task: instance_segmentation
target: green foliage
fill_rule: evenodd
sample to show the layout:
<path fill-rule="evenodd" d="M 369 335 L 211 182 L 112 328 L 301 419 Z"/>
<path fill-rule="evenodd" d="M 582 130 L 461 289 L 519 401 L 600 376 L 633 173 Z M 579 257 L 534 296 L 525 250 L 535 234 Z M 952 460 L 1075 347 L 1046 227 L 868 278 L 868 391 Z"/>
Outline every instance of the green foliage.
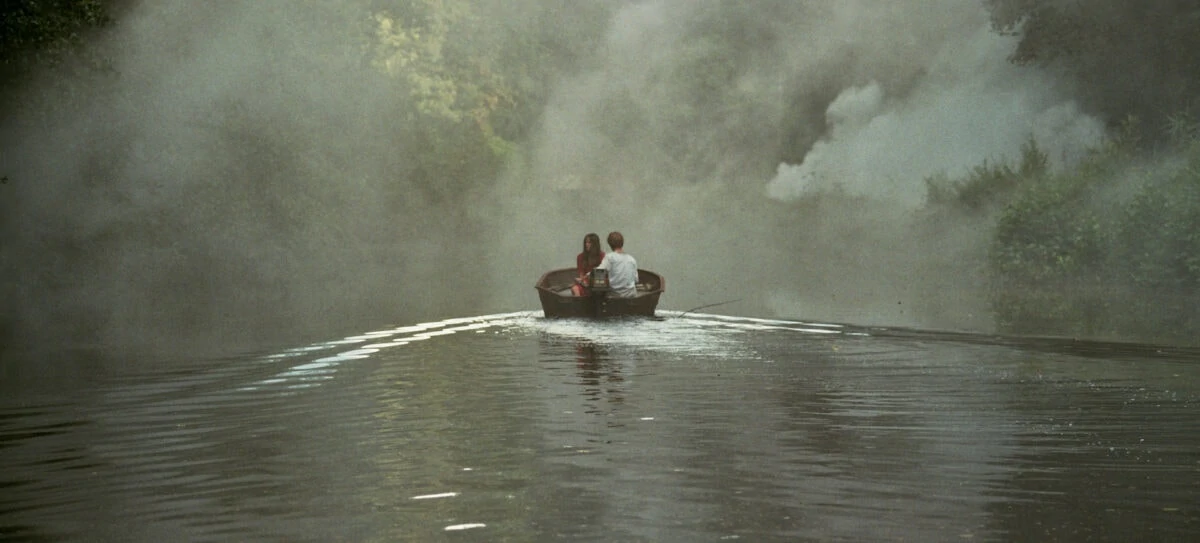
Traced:
<path fill-rule="evenodd" d="M 1075 79 L 1088 109 L 1101 112 L 1108 119 L 1120 119 L 1132 113 L 1156 125 L 1163 123 L 1167 112 L 1183 110 L 1193 105 L 1200 86 L 1200 20 L 1200 2 L 1175 0 L 985 0 L 995 28 L 1003 33 L 1019 36 L 1019 42 L 1011 57 L 1014 62 L 1052 68 Z"/>
<path fill-rule="evenodd" d="M 1097 214 L 1083 203 L 1085 180 L 1069 176 L 1058 176 L 1029 187 L 1004 210 L 997 224 L 989 253 L 989 262 L 992 275 L 993 306 L 998 322 L 1009 331 L 1044 333 L 1051 330 L 1066 333 L 1095 333 L 1097 323 L 1090 311 L 1104 302 L 1097 298 L 1099 281 L 1108 242 Z"/>
<path fill-rule="evenodd" d="M 997 220 L 989 252 L 990 297 L 997 321 L 1004 331 L 1050 335 L 1100 335 L 1142 340 L 1193 343 L 1200 334 L 1200 142 L 1180 140 L 1175 148 L 1185 156 L 1180 166 L 1163 176 L 1136 165 L 1142 157 L 1137 151 L 1142 133 L 1136 119 L 1130 118 L 1115 132 L 1112 138 L 1069 172 L 1053 175 L 1038 174 L 1035 181 L 1018 175 L 1016 194 Z M 1180 116 L 1180 125 L 1189 126 L 1185 115 Z M 959 194 L 943 190 L 942 196 Z"/>
<path fill-rule="evenodd" d="M 594 52 L 579 45 L 596 40 L 603 32 L 607 6 L 589 3 L 570 10 L 548 12 L 540 2 L 491 2 L 483 0 L 376 1 L 373 14 L 374 33 L 369 54 L 370 65 L 395 81 L 405 100 L 404 145 L 409 152 L 409 170 L 404 174 L 429 201 L 443 202 L 485 181 L 496 178 L 505 165 L 520 154 L 520 147 L 532 135 L 550 90 L 565 70 L 578 69 L 579 57 Z M 563 32 L 569 32 L 572 38 L 564 44 Z"/>
<path fill-rule="evenodd" d="M 1040 148 L 1034 139 L 1030 138 L 1022 147 L 1021 160 L 1015 169 L 1007 163 L 986 161 L 976 166 L 961 180 L 952 180 L 944 174 L 925 179 L 927 192 L 926 201 L 932 205 L 947 205 L 964 208 L 970 211 L 976 211 L 1006 202 L 1016 188 L 1025 183 L 1034 182 L 1044 176 L 1048 170 L 1048 157 Z"/>
<path fill-rule="evenodd" d="M 47 122 L 52 111 L 64 111 L 94 98 L 96 81 L 113 74 L 111 61 L 101 49 L 88 46 L 91 40 L 111 24 L 113 16 L 132 0 L 12 0 L 0 3 L 0 112 L 7 114 L 17 113 L 18 122 L 36 125 Z M 36 93 L 24 92 L 28 83 L 43 75 Z"/>
<path fill-rule="evenodd" d="M 1200 153 L 1193 153 L 1187 166 L 1164 182 L 1146 182 L 1128 205 L 1117 228 L 1115 252 L 1117 257 L 1113 263 L 1114 274 L 1129 285 L 1122 304 L 1129 317 L 1128 326 L 1140 335 L 1173 339 L 1192 338 L 1200 331 L 1200 167 Z"/>
<path fill-rule="evenodd" d="M 426 203 L 443 204 L 485 179 L 494 177 L 513 150 L 513 142 L 497 132 L 493 120 L 515 106 L 516 92 L 500 65 L 498 51 L 483 40 L 483 21 L 478 2 L 467 0 L 422 0 L 402 3 L 374 12 L 375 33 L 370 58 L 372 66 L 393 79 L 407 98 L 404 146 L 410 151 L 409 170 L 404 174 Z"/>
<path fill-rule="evenodd" d="M 420 115 L 452 124 L 473 121 L 486 136 L 495 136 L 489 119 L 497 109 L 510 106 L 513 100 L 513 90 L 496 66 L 495 52 L 482 44 L 472 43 L 470 37 L 478 33 L 479 20 L 472 3 L 464 0 L 441 1 L 428 0 L 409 4 L 395 14 L 385 10 L 373 15 L 377 25 L 373 64 L 381 70 L 395 77 L 404 85 L 416 112 Z"/>
<path fill-rule="evenodd" d="M 51 64 L 60 60 L 64 55 L 80 46 L 82 34 L 90 29 L 106 25 L 110 21 L 105 1 L 100 0 L 8 0 L 0 4 L 0 62 L 9 76 L 39 64 Z"/>

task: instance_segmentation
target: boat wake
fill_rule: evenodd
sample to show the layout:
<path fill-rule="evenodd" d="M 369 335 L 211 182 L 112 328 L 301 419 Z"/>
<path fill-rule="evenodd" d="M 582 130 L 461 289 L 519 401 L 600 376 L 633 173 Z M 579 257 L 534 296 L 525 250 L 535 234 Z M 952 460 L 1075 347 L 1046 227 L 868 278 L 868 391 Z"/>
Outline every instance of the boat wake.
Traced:
<path fill-rule="evenodd" d="M 1020 349 L 1080 355 L 1092 358 L 1116 358 L 1131 356 L 1195 360 L 1200 354 L 1197 350 L 1048 338 L 1013 338 L 991 335 L 861 326 L 804 321 L 660 310 L 654 318 L 635 317 L 609 320 L 544 318 L 541 311 L 524 311 L 455 318 L 380 329 L 288 349 L 250 359 L 254 362 L 210 369 L 184 378 L 140 383 L 121 390 L 121 400 L 127 402 L 159 396 L 168 397 L 178 389 L 205 390 L 221 395 L 240 392 L 293 393 L 323 385 L 348 365 L 417 343 L 462 333 L 492 330 L 500 333 L 531 334 L 548 343 L 587 345 L 623 355 L 651 352 L 679 357 L 713 359 L 738 357 L 769 358 L 761 351 L 761 341 L 747 342 L 743 334 L 758 332 L 794 334 L 797 339 L 842 339 L 875 337 L 895 340 L 944 341 L 981 345 L 1006 345 Z"/>
<path fill-rule="evenodd" d="M 460 333 L 496 329 L 536 333 L 553 340 L 584 342 L 612 349 L 648 350 L 686 355 L 724 356 L 745 353 L 736 338 L 736 333 L 750 331 L 781 331 L 824 336 L 866 336 L 864 331 L 848 328 L 843 325 L 660 310 L 657 318 L 636 318 L 605 320 L 544 318 L 539 311 L 516 312 L 455 318 L 371 331 L 334 340 L 288 349 L 259 358 L 261 363 L 276 364 L 285 360 L 294 360 L 299 363 L 289 365 L 272 375 L 242 387 L 241 390 L 260 390 L 274 388 L 293 390 L 315 387 L 332 378 L 344 364 L 369 358 L 387 350 L 401 348 L 412 343 Z"/>

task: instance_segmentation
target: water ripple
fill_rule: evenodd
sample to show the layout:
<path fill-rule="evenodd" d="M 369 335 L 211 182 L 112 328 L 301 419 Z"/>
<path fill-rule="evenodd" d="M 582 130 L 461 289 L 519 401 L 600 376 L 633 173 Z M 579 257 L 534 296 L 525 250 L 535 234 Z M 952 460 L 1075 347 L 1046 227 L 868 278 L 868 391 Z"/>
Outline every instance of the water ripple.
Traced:
<path fill-rule="evenodd" d="M 518 312 L 388 327 L 257 356 L 173 368 L 59 401 L 0 409 L 0 534 L 17 539 L 158 540 L 428 540 L 473 535 L 491 540 L 848 540 L 991 541 L 1065 539 L 1134 540 L 1188 540 L 1200 534 L 1195 492 L 1200 486 L 1200 432 L 1195 432 L 1200 386 L 1187 353 L 1074 345 L 832 324 L 665 312 L 663 318 L 605 322 L 545 319 L 533 312 Z"/>

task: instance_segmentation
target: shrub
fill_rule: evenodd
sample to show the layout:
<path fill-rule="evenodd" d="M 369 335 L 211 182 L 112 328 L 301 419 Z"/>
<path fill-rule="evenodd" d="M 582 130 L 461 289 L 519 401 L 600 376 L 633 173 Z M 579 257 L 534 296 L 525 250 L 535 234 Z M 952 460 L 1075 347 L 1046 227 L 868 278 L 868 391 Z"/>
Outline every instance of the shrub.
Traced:
<path fill-rule="evenodd" d="M 1017 188 L 1023 184 L 1043 177 L 1048 170 L 1048 157 L 1040 148 L 1034 139 L 1030 138 L 1022 147 L 1022 153 L 1019 165 L 1015 169 L 1006 162 L 985 161 L 971 169 L 962 181 L 954 181 L 944 174 L 930 177 L 925 180 L 926 188 L 926 202 L 932 205 L 949 205 L 975 211 L 1006 202 Z"/>
<path fill-rule="evenodd" d="M 1129 287 L 1122 297 L 1128 315 L 1126 327 L 1140 336 L 1171 339 L 1193 338 L 1200 334 L 1200 153 L 1195 153 L 1184 168 L 1163 182 L 1147 182 L 1127 206 L 1116 231 L 1113 270 Z"/>
<path fill-rule="evenodd" d="M 1104 305 L 1100 280 L 1105 258 L 1106 237 L 1099 216 L 1084 203 L 1084 189 L 1088 180 L 1070 176 L 1059 176 L 1024 190 L 1002 213 L 996 226 L 988 257 L 992 277 L 991 290 L 992 305 L 999 325 L 1007 331 L 1045 335 L 1095 334 L 1103 321 L 1097 318 L 1096 310 Z"/>

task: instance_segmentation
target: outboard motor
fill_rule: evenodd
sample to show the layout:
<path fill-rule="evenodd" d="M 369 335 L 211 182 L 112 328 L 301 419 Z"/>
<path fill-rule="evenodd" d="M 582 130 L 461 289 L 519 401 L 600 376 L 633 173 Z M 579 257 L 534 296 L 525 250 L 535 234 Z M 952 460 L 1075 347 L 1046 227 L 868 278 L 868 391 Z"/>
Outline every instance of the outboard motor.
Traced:
<path fill-rule="evenodd" d="M 607 269 L 594 269 L 589 272 L 588 286 L 593 295 L 601 295 L 606 296 L 610 289 Z"/>
<path fill-rule="evenodd" d="M 591 311 L 594 317 L 600 317 L 606 314 L 606 308 L 609 300 L 610 286 L 608 273 L 608 269 L 594 269 L 588 273 L 588 281 L 589 292 L 592 302 Z"/>

